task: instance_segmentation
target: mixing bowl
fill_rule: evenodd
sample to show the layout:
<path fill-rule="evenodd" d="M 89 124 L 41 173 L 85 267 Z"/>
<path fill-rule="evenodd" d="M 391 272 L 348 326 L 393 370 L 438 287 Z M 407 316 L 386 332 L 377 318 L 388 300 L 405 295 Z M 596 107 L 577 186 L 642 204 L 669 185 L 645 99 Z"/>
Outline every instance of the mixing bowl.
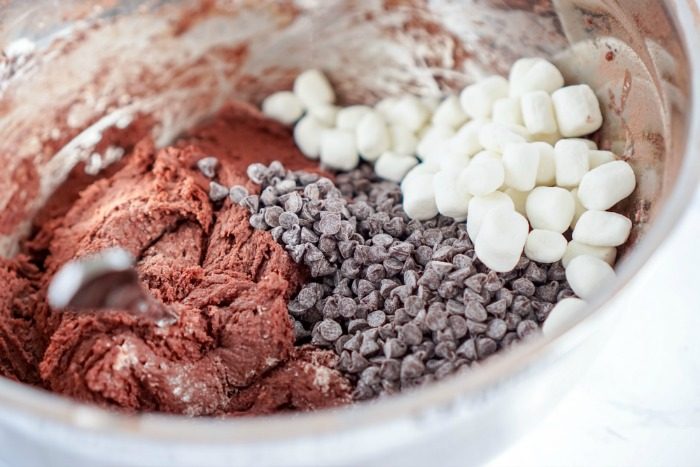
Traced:
<path fill-rule="evenodd" d="M 635 221 L 634 233 L 619 265 L 617 281 L 578 319 L 557 335 L 538 338 L 469 371 L 403 395 L 336 410 L 259 418 L 201 419 L 156 415 L 125 416 L 85 405 L 0 378 L 0 458 L 10 465 L 297 465 L 421 465 L 445 462 L 463 465 L 484 461 L 544 415 L 576 380 L 608 334 L 611 317 L 624 305 L 629 283 L 673 228 L 698 183 L 700 136 L 699 9 L 692 0 L 471 0 L 411 0 L 165 1 L 108 0 L 92 1 L 9 0 L 0 3 L 0 150 L 0 251 L 9 256 L 17 252 L 17 241 L 28 232 L 32 216 L 78 161 L 120 150 L 99 143 L 102 132 L 125 127 L 139 115 L 149 115 L 154 138 L 160 146 L 234 97 L 256 103 L 273 90 L 288 89 L 298 71 L 315 66 L 327 71 L 343 103 L 372 102 L 381 97 L 409 92 L 431 98 L 460 88 L 485 74 L 506 72 L 511 61 L 522 56 L 546 56 L 557 64 L 569 82 L 586 82 L 595 89 L 603 108 L 606 123 L 595 139 L 633 164 L 639 187 L 621 210 Z"/>

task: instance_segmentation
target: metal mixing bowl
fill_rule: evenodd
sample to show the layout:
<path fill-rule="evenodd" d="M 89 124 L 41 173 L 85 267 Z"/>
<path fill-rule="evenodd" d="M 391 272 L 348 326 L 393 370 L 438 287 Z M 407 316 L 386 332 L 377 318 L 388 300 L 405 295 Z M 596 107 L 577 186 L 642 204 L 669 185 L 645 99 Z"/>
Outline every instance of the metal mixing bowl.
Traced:
<path fill-rule="evenodd" d="M 442 461 L 464 465 L 487 459 L 538 419 L 574 384 L 606 335 L 615 310 L 625 305 L 626 286 L 668 235 L 687 204 L 698 181 L 700 137 L 699 9 L 694 1 L 608 0 L 431 0 L 169 1 L 102 0 L 95 1 L 8 0 L 0 3 L 0 110 L 0 249 L 5 256 L 15 253 L 18 238 L 27 233 L 32 215 L 77 161 L 90 156 L 103 128 L 127 123 L 138 112 L 153 115 L 155 140 L 162 145 L 233 97 L 256 102 L 273 90 L 288 88 L 297 71 L 314 66 L 327 70 L 344 103 L 373 101 L 379 97 L 409 92 L 433 98 L 491 72 L 505 73 L 512 59 L 540 54 L 554 60 L 570 82 L 588 82 L 596 91 L 603 105 L 606 122 L 596 139 L 633 163 L 640 184 L 632 198 L 621 209 L 637 223 L 630 245 L 618 267 L 618 280 L 579 320 L 557 336 L 539 338 L 470 371 L 400 396 L 337 410 L 306 414 L 222 420 L 151 415 L 125 416 L 84 405 L 0 378 L 0 458 L 12 465 L 285 465 L 432 464 Z"/>

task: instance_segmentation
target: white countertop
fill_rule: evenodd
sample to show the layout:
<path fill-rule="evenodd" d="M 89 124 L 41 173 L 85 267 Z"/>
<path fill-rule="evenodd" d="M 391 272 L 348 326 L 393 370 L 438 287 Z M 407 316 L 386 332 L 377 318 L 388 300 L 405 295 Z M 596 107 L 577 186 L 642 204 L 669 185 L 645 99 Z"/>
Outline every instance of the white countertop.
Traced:
<path fill-rule="evenodd" d="M 659 250 L 634 283 L 633 305 L 621 312 L 613 337 L 600 352 L 594 364 L 576 387 L 534 430 L 527 434 L 507 451 L 489 463 L 487 467 L 523 466 L 695 466 L 700 465 L 700 193 L 683 221 L 663 248 Z"/>

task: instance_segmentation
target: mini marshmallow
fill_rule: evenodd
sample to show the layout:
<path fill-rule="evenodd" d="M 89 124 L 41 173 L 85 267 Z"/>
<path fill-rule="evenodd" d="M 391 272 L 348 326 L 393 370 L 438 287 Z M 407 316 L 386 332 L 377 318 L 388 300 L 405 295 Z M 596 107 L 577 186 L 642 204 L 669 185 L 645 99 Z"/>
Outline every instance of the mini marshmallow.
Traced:
<path fill-rule="evenodd" d="M 531 191 L 535 186 L 538 171 L 540 154 L 537 147 L 529 143 L 512 143 L 505 146 L 502 158 L 502 162 L 505 174 L 504 181 L 507 186 L 520 191 Z"/>
<path fill-rule="evenodd" d="M 386 123 L 381 115 L 377 112 L 372 111 L 367 113 L 359 120 L 356 130 L 356 140 L 357 148 L 362 158 L 368 161 L 373 161 L 390 148 L 390 135 Z"/>
<path fill-rule="evenodd" d="M 572 239 L 568 244 L 565 252 L 562 258 L 562 265 L 566 268 L 571 260 L 578 256 L 584 255 L 588 255 L 596 257 L 604 261 L 613 267 L 617 256 L 617 249 L 613 247 L 602 247 L 587 245 Z"/>
<path fill-rule="evenodd" d="M 599 129 L 602 124 L 603 119 L 598 100 L 592 89 L 587 85 L 576 85 L 565 87 L 557 90 L 551 95 L 554 108 L 560 133 L 565 137 L 577 137 L 589 134 Z"/>
<path fill-rule="evenodd" d="M 471 160 L 469 156 L 449 154 L 447 156 L 439 159 L 439 167 L 441 171 L 449 171 L 457 175 L 461 174 L 461 173 L 469 164 Z"/>
<path fill-rule="evenodd" d="M 402 185 L 403 203 L 403 207 L 406 213 L 411 219 L 422 220 L 427 220 L 437 215 L 438 211 L 435 198 L 433 179 L 435 175 L 431 173 L 418 173 L 410 177 L 405 177 Z"/>
<path fill-rule="evenodd" d="M 454 132 L 452 128 L 444 126 L 434 126 L 429 127 L 417 145 L 416 152 L 417 156 L 422 160 L 433 160 L 438 161 L 442 158 L 447 156 L 449 152 L 449 144 Z"/>
<path fill-rule="evenodd" d="M 441 98 L 440 97 L 428 96 L 424 96 L 420 98 L 425 107 L 429 110 L 430 113 L 434 113 L 437 109 L 439 106 L 441 102 Z"/>
<path fill-rule="evenodd" d="M 302 153 L 309 158 L 314 159 L 319 159 L 321 136 L 323 131 L 328 128 L 311 115 L 306 115 L 295 125 L 293 134 L 295 143 Z"/>
<path fill-rule="evenodd" d="M 526 142 L 526 138 L 516 132 L 513 126 L 512 126 L 491 122 L 483 125 L 479 130 L 478 136 L 480 145 L 485 149 L 499 153 L 503 152 L 505 146 L 509 143 L 522 143 Z"/>
<path fill-rule="evenodd" d="M 514 211 L 514 204 L 510 197 L 499 191 L 483 196 L 475 196 L 470 199 L 468 207 L 467 230 L 469 237 L 474 241 L 479 233 L 484 217 L 489 211 L 498 207 L 505 207 Z"/>
<path fill-rule="evenodd" d="M 468 119 L 461 106 L 460 101 L 458 96 L 451 95 L 447 97 L 440 103 L 432 117 L 432 121 L 434 125 L 456 129 L 463 125 Z"/>
<path fill-rule="evenodd" d="M 524 191 L 519 191 L 512 188 L 508 188 L 502 191 L 512 199 L 514 205 L 514 209 L 522 215 L 526 215 L 526 202 L 530 192 Z"/>
<path fill-rule="evenodd" d="M 567 240 L 562 234 L 548 230 L 534 229 L 528 235 L 524 250 L 525 254 L 529 259 L 542 263 L 553 263 L 560 260 L 563 256 L 566 250 L 567 244 Z"/>
<path fill-rule="evenodd" d="M 605 210 L 609 209 L 622 200 L 628 197 L 634 190 L 636 186 L 636 180 L 634 172 L 631 166 L 625 161 L 618 160 L 604 164 L 592 170 L 585 174 L 580 183 L 578 189 L 578 196 L 582 205 L 591 210 Z"/>
<path fill-rule="evenodd" d="M 519 135 L 525 139 L 526 141 L 530 141 L 532 137 L 532 134 L 528 132 L 527 128 L 522 125 L 514 124 L 505 124 L 506 127 L 511 131 Z"/>
<path fill-rule="evenodd" d="M 407 172 L 402 181 L 400 187 L 403 193 L 406 187 L 413 183 L 412 182 L 414 178 L 420 178 L 420 176 L 427 174 L 433 175 L 439 171 L 439 167 L 431 164 L 423 163 L 419 163 Z"/>
<path fill-rule="evenodd" d="M 531 134 L 552 134 L 557 132 L 557 125 L 551 98 L 547 92 L 543 91 L 533 91 L 522 95 L 521 100 L 522 118 L 524 125 Z"/>
<path fill-rule="evenodd" d="M 599 150 L 595 149 L 589 151 L 589 165 L 591 170 L 609 162 L 615 161 L 616 157 L 614 153 L 610 151 Z"/>
<path fill-rule="evenodd" d="M 510 97 L 506 97 L 496 100 L 493 105 L 492 120 L 497 123 L 519 125 L 523 125 L 523 119 L 522 117 L 520 100 L 518 98 Z"/>
<path fill-rule="evenodd" d="M 468 156 L 472 156 L 483 149 L 483 148 L 479 142 L 479 130 L 489 121 L 485 119 L 475 119 L 463 125 L 450 140 L 449 147 L 450 154 Z"/>
<path fill-rule="evenodd" d="M 538 149 L 539 153 L 539 162 L 536 180 L 536 184 L 539 186 L 551 186 L 555 184 L 556 178 L 556 174 L 554 153 L 554 149 L 551 144 L 544 142 L 533 142 L 532 145 Z"/>
<path fill-rule="evenodd" d="M 306 108 L 311 108 L 318 105 L 327 104 L 333 104 L 335 100 L 335 94 L 326 76 L 321 71 L 314 69 L 303 71 L 296 79 L 293 86 L 294 93 Z"/>
<path fill-rule="evenodd" d="M 336 116 L 336 125 L 338 129 L 355 131 L 361 119 L 368 113 L 372 111 L 370 107 L 362 105 L 354 105 L 352 106 L 346 107 L 339 110 Z"/>
<path fill-rule="evenodd" d="M 520 259 L 527 239 L 529 227 L 527 220 L 522 215 L 507 207 L 502 206 L 491 210 L 485 215 L 478 234 L 474 244 L 476 257 L 485 265 L 496 272 L 508 272 L 514 269 Z"/>
<path fill-rule="evenodd" d="M 543 60 L 538 57 L 525 57 L 517 60 L 513 63 L 509 72 L 508 80 L 511 85 L 510 91 L 512 93 L 514 89 L 512 85 L 513 82 L 520 81 L 538 60 Z"/>
<path fill-rule="evenodd" d="M 612 267 L 604 261 L 596 257 L 588 255 L 582 255 L 576 257 L 571 260 L 566 268 L 566 278 L 570 286 L 577 296 L 585 300 L 593 298 L 602 289 L 614 282 L 616 276 Z"/>
<path fill-rule="evenodd" d="M 550 94 L 564 85 L 564 79 L 561 73 L 553 64 L 546 60 L 541 58 L 524 58 L 515 62 L 511 69 L 510 76 L 510 96 L 516 97 L 532 91 L 544 91 Z"/>
<path fill-rule="evenodd" d="M 394 124 L 390 126 L 390 132 L 392 144 L 392 149 L 395 153 L 405 155 L 413 155 L 415 154 L 418 141 L 414 133 L 404 126 L 399 124 Z"/>
<path fill-rule="evenodd" d="M 589 139 L 585 138 L 568 138 L 569 140 L 578 141 L 584 142 L 591 151 L 597 150 L 598 148 L 597 143 Z"/>
<path fill-rule="evenodd" d="M 578 189 L 577 188 L 570 190 L 575 203 L 574 215 L 570 226 L 573 231 L 578 221 L 583 213 L 586 212 L 586 209 L 581 203 L 578 196 Z"/>
<path fill-rule="evenodd" d="M 286 125 L 290 125 L 299 119 L 303 113 L 303 107 L 301 101 L 294 93 L 287 91 L 273 93 L 262 101 L 262 110 L 263 114 Z"/>
<path fill-rule="evenodd" d="M 529 195 L 526 204 L 526 212 L 533 229 L 541 229 L 553 231 L 559 233 L 565 232 L 569 227 L 574 214 L 575 205 L 574 200 L 571 194 L 568 190 L 558 187 L 536 187 Z"/>
<path fill-rule="evenodd" d="M 397 154 L 391 151 L 387 151 L 382 154 L 375 163 L 374 168 L 376 174 L 381 178 L 399 183 L 411 169 L 417 165 L 418 161 L 415 157 L 411 156 Z"/>
<path fill-rule="evenodd" d="M 339 111 L 339 107 L 333 105 L 327 104 L 321 104 L 310 108 L 308 113 L 314 117 L 320 122 L 328 126 L 336 126 L 336 121 L 337 115 Z"/>
<path fill-rule="evenodd" d="M 408 95 L 399 99 L 391 109 L 391 123 L 400 124 L 406 127 L 411 131 L 415 132 L 421 129 L 430 117 L 430 111 L 421 100 L 414 96 Z"/>
<path fill-rule="evenodd" d="M 564 139 L 557 142 L 554 149 L 556 184 L 562 187 L 574 187 L 578 185 L 584 175 L 588 172 L 589 168 L 588 156 L 589 150 L 586 144 L 580 141 L 575 141 Z"/>
<path fill-rule="evenodd" d="M 463 89 L 460 95 L 460 103 L 465 113 L 472 118 L 488 117 L 491 115 L 494 102 L 501 98 L 508 97 L 509 83 L 504 77 L 494 75 L 484 79 Z"/>
<path fill-rule="evenodd" d="M 326 129 L 321 133 L 320 148 L 320 159 L 323 164 L 333 169 L 347 171 L 356 167 L 359 162 L 359 156 L 356 145 L 354 132 L 336 129 Z"/>
<path fill-rule="evenodd" d="M 394 97 L 387 97 L 382 99 L 375 105 L 374 110 L 380 113 L 384 117 L 387 122 L 393 122 L 394 114 L 394 109 L 399 99 Z"/>
<path fill-rule="evenodd" d="M 576 241 L 594 246 L 610 246 L 615 247 L 624 244 L 630 234 L 632 226 L 631 220 L 624 216 L 613 212 L 589 210 L 583 213 L 579 219 L 573 232 L 572 237 Z"/>
<path fill-rule="evenodd" d="M 440 214 L 453 218 L 459 221 L 465 220 L 467 216 L 468 206 L 471 196 L 458 181 L 458 176 L 454 172 L 448 171 L 441 171 L 435 174 L 433 181 L 433 188 L 435 195 L 436 205 Z"/>
<path fill-rule="evenodd" d="M 567 325 L 575 321 L 583 312 L 587 306 L 587 302 L 578 298 L 573 297 L 569 297 L 558 302 L 550 312 L 542 326 L 542 333 L 546 336 L 552 336 L 566 329 Z"/>
<path fill-rule="evenodd" d="M 481 196 L 491 193 L 499 189 L 503 185 L 505 174 L 503 164 L 498 155 L 489 151 L 483 151 L 474 156 L 470 163 L 462 172 L 459 177 L 460 183 L 466 186 L 467 191 L 472 195 Z"/>
<path fill-rule="evenodd" d="M 552 146 L 558 141 L 563 138 L 558 132 L 550 134 L 537 134 L 531 135 L 531 141 L 538 142 L 542 142 L 547 143 Z"/>

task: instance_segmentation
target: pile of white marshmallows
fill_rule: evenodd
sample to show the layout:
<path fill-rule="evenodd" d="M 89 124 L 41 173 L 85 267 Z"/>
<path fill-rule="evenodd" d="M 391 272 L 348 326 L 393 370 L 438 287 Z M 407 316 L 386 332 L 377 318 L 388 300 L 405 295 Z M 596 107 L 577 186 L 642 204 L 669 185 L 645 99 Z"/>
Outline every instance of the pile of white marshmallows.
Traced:
<path fill-rule="evenodd" d="M 570 285 L 579 298 L 588 299 L 613 277 L 616 248 L 626 242 L 633 224 L 626 216 L 606 211 L 631 194 L 637 184 L 631 165 L 616 158 L 612 152 L 599 150 L 594 142 L 582 137 L 599 129 L 603 121 L 598 99 L 589 85 L 564 86 L 564 77 L 552 63 L 540 58 L 526 58 L 515 61 L 508 79 L 493 75 L 463 89 L 459 96 L 450 95 L 440 102 L 409 95 L 383 99 L 373 107 L 357 105 L 341 108 L 335 105 L 335 92 L 326 77 L 318 70 L 306 70 L 295 79 L 293 92 L 278 92 L 263 100 L 263 113 L 286 124 L 294 124 L 294 139 L 301 152 L 333 169 L 348 171 L 363 159 L 373 163 L 378 176 L 401 183 L 404 209 L 411 218 L 425 220 L 439 214 L 466 221 L 468 232 L 474 243 L 477 257 L 491 269 L 501 273 L 513 270 L 523 252 L 528 258 L 543 263 L 563 262 Z M 571 308 L 582 305 L 570 299 L 561 305 Z M 572 228 L 572 242 L 563 233 Z"/>

